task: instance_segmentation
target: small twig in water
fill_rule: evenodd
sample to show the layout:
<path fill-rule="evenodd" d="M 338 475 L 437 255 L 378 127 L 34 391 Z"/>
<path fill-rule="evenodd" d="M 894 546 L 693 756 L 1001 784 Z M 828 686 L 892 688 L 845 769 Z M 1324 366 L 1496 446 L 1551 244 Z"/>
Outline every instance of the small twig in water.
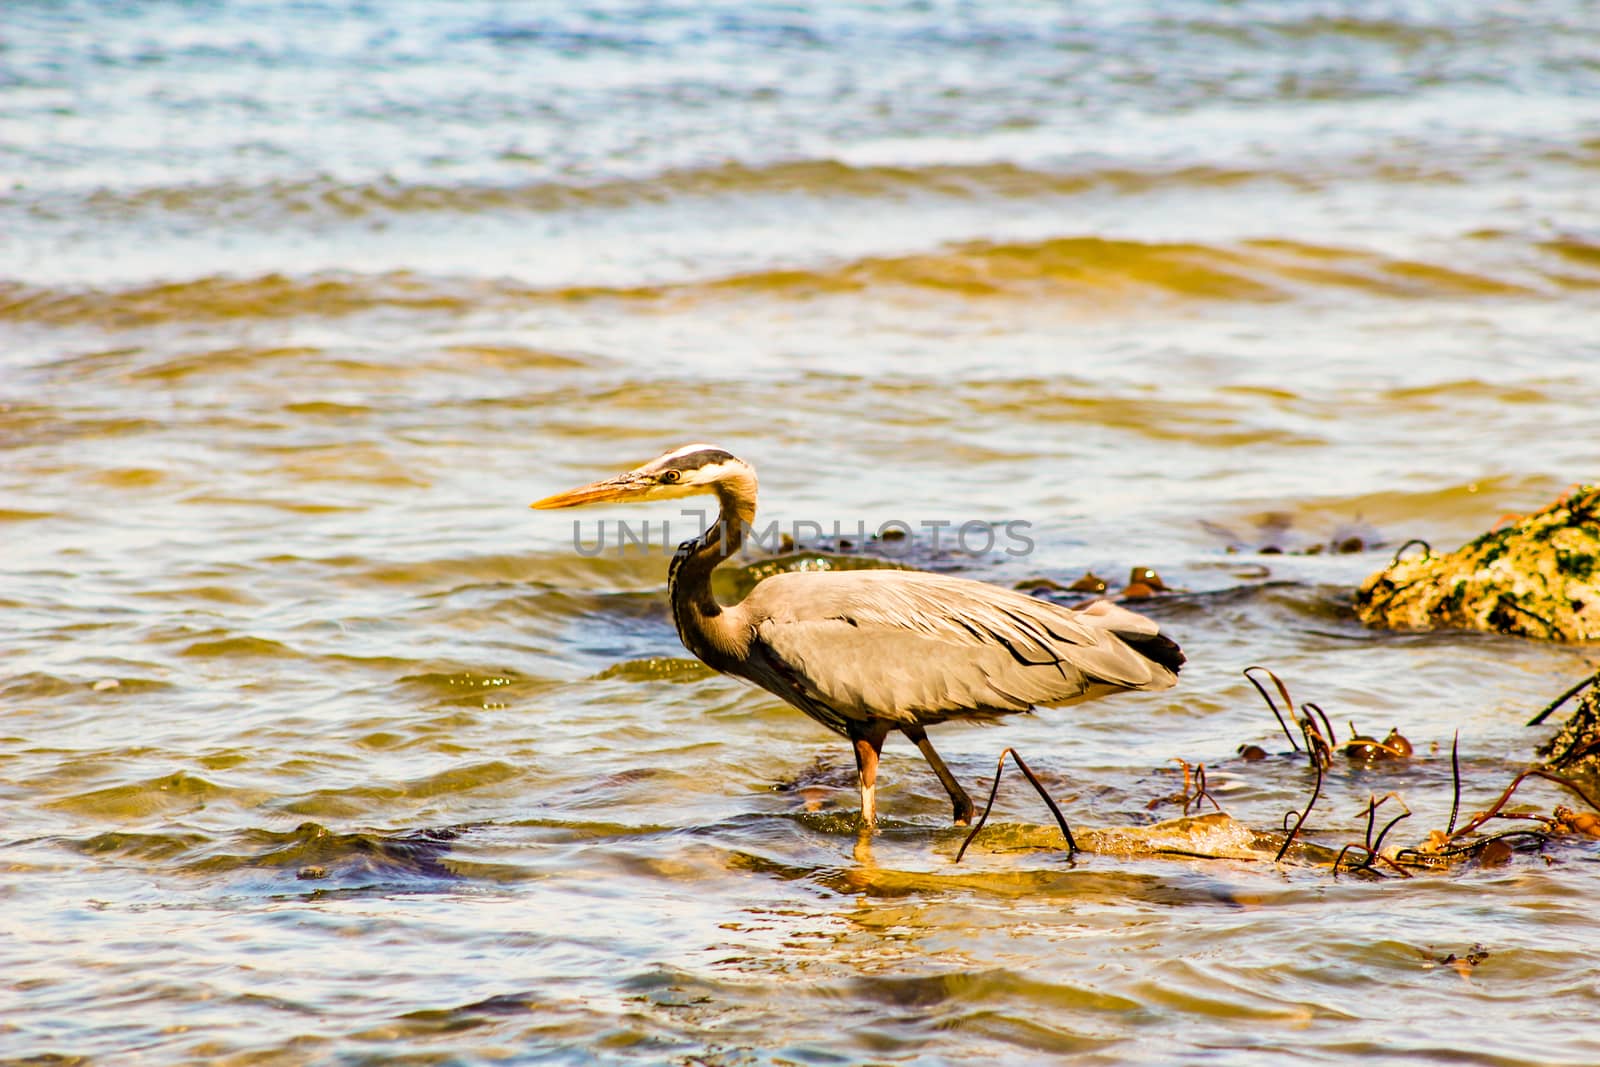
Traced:
<path fill-rule="evenodd" d="M 953 862 L 959 863 L 968 847 L 986 822 L 996 799 L 1006 756 L 1010 755 L 1017 766 L 1045 802 L 1063 833 L 1068 847 L 1069 858 L 1076 853 L 1077 847 L 1070 829 L 1059 808 L 1021 757 L 1014 749 L 1007 747 L 1000 755 L 993 784 L 984 810 L 964 841 Z"/>

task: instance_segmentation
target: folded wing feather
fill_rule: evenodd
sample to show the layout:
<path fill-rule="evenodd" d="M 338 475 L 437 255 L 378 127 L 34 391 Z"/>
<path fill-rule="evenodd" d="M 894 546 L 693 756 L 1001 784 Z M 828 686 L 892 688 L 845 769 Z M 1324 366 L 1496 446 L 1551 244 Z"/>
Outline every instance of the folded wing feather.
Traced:
<path fill-rule="evenodd" d="M 804 687 L 806 696 L 847 718 L 929 723 L 948 717 L 995 716 L 1079 700 L 1122 689 L 1164 689 L 1176 682 L 1173 673 L 1140 654 L 1117 636 L 1120 632 L 1136 640 L 1158 633 L 1154 622 L 1103 600 L 1078 611 L 996 586 L 924 572 L 885 570 L 781 574 L 759 583 L 741 607 L 749 613 L 757 639 L 790 683 Z"/>

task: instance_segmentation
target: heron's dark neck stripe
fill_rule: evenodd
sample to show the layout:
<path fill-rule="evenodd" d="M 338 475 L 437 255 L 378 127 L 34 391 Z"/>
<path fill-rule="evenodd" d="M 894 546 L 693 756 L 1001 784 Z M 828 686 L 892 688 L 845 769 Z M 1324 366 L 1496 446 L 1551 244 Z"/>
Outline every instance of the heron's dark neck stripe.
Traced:
<path fill-rule="evenodd" d="M 709 465 L 714 465 L 734 461 L 735 457 L 723 450 L 714 448 L 707 448 L 670 458 L 666 463 L 667 468 L 683 471 L 696 470 Z"/>

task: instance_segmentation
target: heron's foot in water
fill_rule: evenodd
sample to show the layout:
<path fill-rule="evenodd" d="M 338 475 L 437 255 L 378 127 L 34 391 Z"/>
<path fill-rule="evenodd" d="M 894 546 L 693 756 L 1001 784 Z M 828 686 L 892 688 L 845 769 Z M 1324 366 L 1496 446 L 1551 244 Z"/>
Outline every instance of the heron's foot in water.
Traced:
<path fill-rule="evenodd" d="M 970 825 L 974 812 L 974 806 L 971 799 L 962 791 L 952 796 L 953 810 L 953 825 L 964 827 Z"/>

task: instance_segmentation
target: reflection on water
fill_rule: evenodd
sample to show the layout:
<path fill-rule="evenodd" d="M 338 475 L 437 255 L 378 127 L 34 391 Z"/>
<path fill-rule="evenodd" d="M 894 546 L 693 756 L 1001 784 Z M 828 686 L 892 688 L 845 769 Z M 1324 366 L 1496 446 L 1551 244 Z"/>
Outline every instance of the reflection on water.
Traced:
<path fill-rule="evenodd" d="M 1406 880 L 1328 876 L 1323 850 L 1363 836 L 1370 797 L 1397 791 L 1414 814 L 1393 835 L 1413 845 L 1450 817 L 1449 739 L 1461 730 L 1467 812 L 1488 805 L 1545 736 L 1518 724 L 1592 666 L 1592 652 L 1475 635 L 1368 633 L 1349 616 L 1349 590 L 1412 535 L 1446 546 L 1593 477 L 1600 132 L 1589 97 L 1599 30 L 1583 4 L 1552 0 L 1505 13 L 1452 6 L 1102 5 L 605 4 L 520 10 L 480 4 L 113 6 L 88 1 L 8 8 L 0 81 L 0 748 L 3 1055 L 246 1063 L 540 1060 L 563 1062 L 1020 1062 L 1061 1054 L 1092 1063 L 1433 1060 L 1594 1063 L 1593 846 L 1575 842 Z M 1179 688 L 939 734 L 938 747 L 968 788 L 986 789 L 1000 748 L 1016 745 L 1065 809 L 1084 850 L 1071 859 L 1040 800 L 1013 778 L 963 861 L 945 795 L 911 746 L 890 744 L 879 780 L 882 833 L 859 838 L 849 752 L 800 714 L 684 658 L 665 608 L 661 553 L 577 553 L 570 520 L 526 511 L 527 502 L 694 439 L 724 443 L 761 470 L 763 525 L 1027 521 L 1033 551 L 1021 557 L 816 539 L 721 578 L 727 596 L 794 560 L 911 563 L 1013 585 L 1154 567 L 1177 592 L 1145 603 L 1191 657 Z M 1406 767 L 1334 766 L 1297 850 L 1270 862 L 1312 782 L 1239 670 L 1257 661 L 1368 734 L 1399 726 L 1419 750 Z M 1203 763 L 1226 815 L 1182 823 L 1176 758 Z M 1568 799 L 1539 782 L 1527 811 Z"/>

